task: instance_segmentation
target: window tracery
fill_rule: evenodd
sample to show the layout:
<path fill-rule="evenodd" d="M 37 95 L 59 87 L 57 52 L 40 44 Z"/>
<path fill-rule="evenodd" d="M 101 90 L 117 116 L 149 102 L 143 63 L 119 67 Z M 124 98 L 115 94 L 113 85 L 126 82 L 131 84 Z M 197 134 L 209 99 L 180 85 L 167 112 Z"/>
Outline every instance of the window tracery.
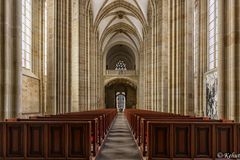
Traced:
<path fill-rule="evenodd" d="M 127 70 L 126 65 L 126 64 L 123 60 L 119 60 L 116 65 L 115 70 Z"/>

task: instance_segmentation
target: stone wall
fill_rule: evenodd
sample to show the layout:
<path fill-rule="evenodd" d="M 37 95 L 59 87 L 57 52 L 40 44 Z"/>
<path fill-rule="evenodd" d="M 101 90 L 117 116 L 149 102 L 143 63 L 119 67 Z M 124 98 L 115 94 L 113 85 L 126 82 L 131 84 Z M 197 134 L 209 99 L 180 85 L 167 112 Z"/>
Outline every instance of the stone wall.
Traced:
<path fill-rule="evenodd" d="M 33 76 L 23 75 L 22 80 L 22 114 L 24 115 L 40 114 L 41 112 L 41 106 L 40 99 L 41 95 L 40 88 L 40 81 L 37 77 Z"/>

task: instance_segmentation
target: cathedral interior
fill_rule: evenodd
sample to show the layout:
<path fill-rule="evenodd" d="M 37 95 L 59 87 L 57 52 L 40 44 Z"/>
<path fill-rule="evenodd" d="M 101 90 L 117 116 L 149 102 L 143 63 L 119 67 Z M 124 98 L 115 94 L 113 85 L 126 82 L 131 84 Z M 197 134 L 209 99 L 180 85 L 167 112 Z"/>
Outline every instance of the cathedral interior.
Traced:
<path fill-rule="evenodd" d="M 121 112 L 128 110 L 135 109 L 187 116 L 199 116 L 217 120 L 223 119 L 228 120 L 240 121 L 240 0 L 0 0 L 0 119 L 21 118 L 27 118 L 34 116 L 52 115 L 106 109 L 116 109 Z"/>
<path fill-rule="evenodd" d="M 240 106 L 239 81 L 239 29 L 239 0 L 228 1 L 220 0 L 90 0 L 63 0 L 59 1 L 43 0 L 2 0 L 0 6 L 0 38 L 1 68 L 0 117 L 3 118 L 62 113 L 89 110 L 100 108 L 116 108 L 117 93 L 124 93 L 124 103 L 127 108 L 135 108 L 189 115 L 207 116 L 218 119 L 225 118 L 239 121 Z"/>

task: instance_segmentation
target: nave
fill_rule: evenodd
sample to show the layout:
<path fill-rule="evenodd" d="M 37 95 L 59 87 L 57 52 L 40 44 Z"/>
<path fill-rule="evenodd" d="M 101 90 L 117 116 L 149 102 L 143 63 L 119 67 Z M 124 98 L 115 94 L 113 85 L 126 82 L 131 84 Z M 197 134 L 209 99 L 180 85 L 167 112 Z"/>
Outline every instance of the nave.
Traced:
<path fill-rule="evenodd" d="M 123 113 L 118 113 L 116 118 L 114 122 L 113 123 L 105 142 L 96 160 L 121 160 L 140 160 L 142 159 L 136 144 L 132 136 L 132 134 L 128 125 L 128 123 Z"/>
<path fill-rule="evenodd" d="M 137 144 L 136 148 L 145 159 L 152 160 L 207 159 L 214 160 L 225 153 L 233 153 L 240 154 L 240 53 L 240 0 L 0 0 L 0 155 L 0 160 L 81 160 L 96 159 L 96 155 L 114 158 L 119 156 L 114 154 L 121 150 L 119 146 L 110 151 L 103 146 L 116 146 L 114 136 L 115 131 L 125 131 L 118 141 L 127 134 L 129 140 L 127 144 Z M 129 132 L 121 126 L 127 122 L 119 117 L 116 108 L 123 110 L 131 131 Z M 131 148 L 125 147 L 122 154 L 125 159 Z M 132 143 L 131 137 L 135 138 Z"/>

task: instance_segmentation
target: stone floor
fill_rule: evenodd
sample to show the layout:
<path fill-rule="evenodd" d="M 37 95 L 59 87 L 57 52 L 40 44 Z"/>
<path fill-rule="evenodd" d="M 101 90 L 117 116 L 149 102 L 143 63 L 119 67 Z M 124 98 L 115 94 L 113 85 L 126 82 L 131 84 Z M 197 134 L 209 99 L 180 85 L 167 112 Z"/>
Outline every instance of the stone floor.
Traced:
<path fill-rule="evenodd" d="M 117 117 L 113 123 L 112 127 L 109 132 L 109 134 L 105 142 L 101 151 L 96 159 L 97 160 L 141 160 L 141 157 L 139 151 L 128 126 L 128 123 L 123 113 L 118 113 Z"/>

